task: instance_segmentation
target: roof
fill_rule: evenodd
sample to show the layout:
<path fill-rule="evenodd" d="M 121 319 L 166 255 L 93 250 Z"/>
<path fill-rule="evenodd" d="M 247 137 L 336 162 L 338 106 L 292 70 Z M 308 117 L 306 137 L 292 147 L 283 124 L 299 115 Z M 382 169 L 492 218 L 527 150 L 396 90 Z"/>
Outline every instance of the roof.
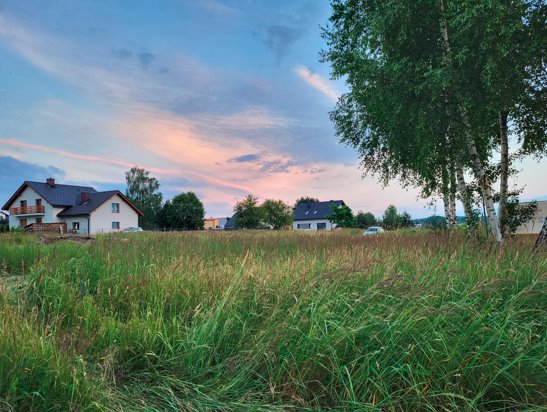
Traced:
<path fill-rule="evenodd" d="M 27 187 L 30 187 L 54 207 L 65 207 L 75 205 L 76 197 L 82 192 L 88 192 L 93 193 L 97 191 L 92 187 L 70 185 L 56 184 L 52 186 L 44 182 L 39 182 L 25 181 L 15 193 L 1 209 L 7 210 L 19 196 Z"/>
<path fill-rule="evenodd" d="M 229 229 L 234 228 L 236 227 L 236 223 L 239 212 L 236 212 L 232 217 L 228 218 L 224 226 L 225 229 Z"/>
<path fill-rule="evenodd" d="M 118 190 L 112 190 L 114 191 L 92 192 L 89 193 L 89 200 L 84 203 L 81 202 L 81 197 L 80 193 L 77 197 L 74 205 L 60 212 L 57 216 L 63 217 L 64 216 L 74 216 L 87 215 L 91 213 L 104 203 L 114 196 L 118 195 L 141 216 L 144 214 L 139 210 Z"/>
<path fill-rule="evenodd" d="M 331 201 L 315 202 L 309 202 L 301 203 L 294 209 L 293 216 L 293 221 L 301 220 L 305 220 L 324 219 L 332 214 L 332 207 L 338 207 L 346 203 L 342 200 L 329 200 Z"/>

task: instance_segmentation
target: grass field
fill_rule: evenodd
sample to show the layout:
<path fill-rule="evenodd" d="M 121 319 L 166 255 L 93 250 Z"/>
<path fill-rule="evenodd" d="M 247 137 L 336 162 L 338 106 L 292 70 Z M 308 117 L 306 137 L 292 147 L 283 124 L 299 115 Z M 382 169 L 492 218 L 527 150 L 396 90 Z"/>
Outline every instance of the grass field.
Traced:
<path fill-rule="evenodd" d="M 117 410 L 140 411 L 165 410 L 284 410 L 325 409 L 401 411 L 416 410 L 537 410 L 546 404 L 547 253 L 530 254 L 533 238 L 519 238 L 501 250 L 489 243 L 436 234 L 408 234 L 366 238 L 356 233 L 233 232 L 229 233 L 204 233 L 105 235 L 87 244 L 66 241 L 45 245 L 35 237 L 18 234 L 0 235 L 0 410 Z"/>

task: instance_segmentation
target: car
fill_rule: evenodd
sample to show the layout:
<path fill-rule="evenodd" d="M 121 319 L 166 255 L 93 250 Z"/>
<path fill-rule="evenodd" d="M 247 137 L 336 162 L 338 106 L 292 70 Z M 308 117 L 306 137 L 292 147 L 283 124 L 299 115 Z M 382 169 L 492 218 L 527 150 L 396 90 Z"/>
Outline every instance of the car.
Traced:
<path fill-rule="evenodd" d="M 366 235 L 373 235 L 380 234 L 384 232 L 384 229 L 380 227 L 370 227 L 364 231 L 363 234 Z"/>
<path fill-rule="evenodd" d="M 125 233 L 142 232 L 143 232 L 143 229 L 139 227 L 127 227 L 122 230 L 119 232 Z"/>

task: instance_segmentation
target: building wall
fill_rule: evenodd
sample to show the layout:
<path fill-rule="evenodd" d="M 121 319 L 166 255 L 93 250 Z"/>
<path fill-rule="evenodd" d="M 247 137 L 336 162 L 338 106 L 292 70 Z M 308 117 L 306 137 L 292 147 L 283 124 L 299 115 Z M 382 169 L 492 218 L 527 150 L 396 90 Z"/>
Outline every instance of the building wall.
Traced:
<path fill-rule="evenodd" d="M 138 214 L 117 194 L 113 196 L 94 211 L 92 213 L 90 217 L 90 231 L 92 234 L 97 233 L 106 233 L 118 230 L 112 230 L 112 222 L 120 222 L 120 230 L 125 228 L 138 226 Z M 119 213 L 112 213 L 111 203 L 120 203 Z"/>
<path fill-rule="evenodd" d="M 318 223 L 322 223 L 326 225 L 326 229 L 324 230 L 330 230 L 335 228 L 336 224 L 331 223 L 329 220 L 325 219 L 311 219 L 307 220 L 298 220 L 293 222 L 293 229 L 296 230 L 317 230 L 317 225 Z M 310 224 L 310 229 L 299 229 L 298 227 L 299 223 L 300 225 L 305 224 Z"/>
<path fill-rule="evenodd" d="M 10 215 L 9 222 L 10 227 L 16 227 L 20 226 L 20 218 L 27 219 L 27 224 L 36 223 L 36 219 L 41 217 L 43 223 L 48 223 L 59 222 L 60 220 L 57 216 L 58 211 L 61 211 L 62 209 L 52 207 L 48 202 L 35 191 L 31 187 L 27 187 L 15 201 L 11 207 L 20 207 L 20 200 L 27 200 L 27 206 L 36 206 L 36 199 L 41 199 L 44 207 L 44 215 L 17 215 L 19 216 Z"/>
<path fill-rule="evenodd" d="M 218 219 L 214 218 L 206 218 L 208 219 L 204 219 L 204 230 L 208 230 L 213 229 L 216 227 Z"/>
<path fill-rule="evenodd" d="M 78 234 L 83 235 L 89 234 L 88 221 L 88 217 L 86 216 L 75 216 L 71 217 L 66 217 L 62 219 L 66 223 L 67 227 L 67 231 L 70 233 L 74 233 Z M 79 225 L 79 229 L 74 232 L 73 231 L 73 223 L 78 221 Z"/>
<path fill-rule="evenodd" d="M 518 227 L 516 233 L 523 234 L 538 234 L 541 230 L 545 220 L 547 216 L 547 201 L 539 201 L 537 209 L 534 217 L 527 222 Z"/>

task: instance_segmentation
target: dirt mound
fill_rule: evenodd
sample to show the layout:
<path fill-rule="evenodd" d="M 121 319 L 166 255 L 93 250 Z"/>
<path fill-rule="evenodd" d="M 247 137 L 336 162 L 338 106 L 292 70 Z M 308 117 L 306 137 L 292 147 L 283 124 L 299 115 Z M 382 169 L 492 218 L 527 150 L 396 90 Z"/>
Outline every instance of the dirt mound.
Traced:
<path fill-rule="evenodd" d="M 44 244 L 50 244 L 55 243 L 61 241 L 65 241 L 74 242 L 82 244 L 88 244 L 95 241 L 94 237 L 87 235 L 48 235 L 44 234 L 39 236 L 38 240 Z"/>

